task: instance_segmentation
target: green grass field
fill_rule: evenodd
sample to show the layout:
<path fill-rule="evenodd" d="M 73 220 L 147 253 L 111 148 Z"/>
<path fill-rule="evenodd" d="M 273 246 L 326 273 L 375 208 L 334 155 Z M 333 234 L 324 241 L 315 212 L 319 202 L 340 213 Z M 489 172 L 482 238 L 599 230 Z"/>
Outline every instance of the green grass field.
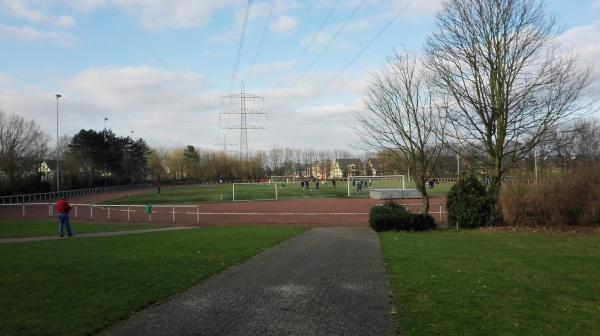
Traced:
<path fill-rule="evenodd" d="M 223 270 L 300 233 L 302 229 L 290 228 L 206 228 L 173 232 L 151 233 L 129 236 L 8 244 L 0 244 L 0 335 L 88 335 L 93 334 L 129 316 L 134 312 L 182 291 Z"/>
<path fill-rule="evenodd" d="M 231 184 L 216 185 L 186 186 L 163 188 L 159 196 L 155 191 L 115 199 L 103 203 L 108 204 L 129 204 L 133 205 L 144 204 L 180 204 L 206 202 L 225 202 L 233 200 L 233 189 Z M 298 181 L 286 183 L 284 187 L 278 185 L 278 199 L 287 199 L 326 198 L 348 198 L 347 184 L 343 181 L 338 181 L 335 188 L 329 183 L 325 185 L 321 184 L 320 188 L 316 189 L 316 184 L 312 181 L 308 190 L 302 190 Z M 235 200 L 248 200 L 275 199 L 275 188 L 273 184 L 251 185 L 236 184 Z M 377 181 L 373 183 L 373 188 L 401 188 L 401 182 L 395 181 Z M 439 184 L 431 191 L 430 196 L 443 196 L 447 194 L 451 186 L 450 184 Z M 363 190 L 359 195 L 354 188 L 351 188 L 351 197 L 365 198 L 370 196 L 368 189 Z M 406 185 L 406 188 L 414 188 L 414 185 Z"/>
<path fill-rule="evenodd" d="M 600 236 L 508 233 L 496 233 L 476 231 L 447 231 L 426 233 L 381 233 L 380 239 L 397 310 L 397 321 L 402 335 L 597 335 L 600 327 Z"/>
<path fill-rule="evenodd" d="M 18 219 L 0 219 L 0 238 L 13 238 L 22 237 L 45 236 L 52 236 L 58 234 L 58 224 L 56 220 Z M 164 227 L 163 225 L 151 224 L 115 224 L 75 223 L 72 220 L 71 225 L 72 229 L 75 234 L 119 231 L 132 230 L 147 229 Z"/>

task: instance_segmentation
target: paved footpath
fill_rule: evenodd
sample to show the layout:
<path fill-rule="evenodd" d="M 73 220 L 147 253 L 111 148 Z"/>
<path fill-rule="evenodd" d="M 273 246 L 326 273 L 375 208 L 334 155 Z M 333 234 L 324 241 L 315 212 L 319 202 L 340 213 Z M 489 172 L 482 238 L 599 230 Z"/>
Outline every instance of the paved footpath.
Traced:
<path fill-rule="evenodd" d="M 390 312 L 391 307 L 387 279 L 382 259 L 377 235 L 368 228 L 315 228 L 222 273 L 217 275 L 161 304 L 142 311 L 102 333 L 106 336 L 127 335 L 157 336 L 162 335 L 377 335 L 394 335 L 395 331 Z"/>
<path fill-rule="evenodd" d="M 85 238 L 94 238 L 101 237 L 120 236 L 156 232 L 179 230 L 192 229 L 196 227 L 191 227 L 187 226 L 185 227 L 174 227 L 151 229 L 130 230 L 118 231 L 114 231 L 94 233 L 88 233 L 76 234 L 71 237 L 62 238 L 58 236 L 39 236 L 33 237 L 11 238 L 6 238 L 0 239 L 0 244 L 17 243 L 21 243 L 41 241 L 78 239 Z"/>

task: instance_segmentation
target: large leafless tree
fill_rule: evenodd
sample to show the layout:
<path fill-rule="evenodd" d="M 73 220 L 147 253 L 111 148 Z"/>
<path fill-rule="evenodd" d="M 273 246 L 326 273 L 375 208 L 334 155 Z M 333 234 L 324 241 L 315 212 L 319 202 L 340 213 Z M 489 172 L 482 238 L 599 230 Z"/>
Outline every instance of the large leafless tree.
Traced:
<path fill-rule="evenodd" d="M 21 116 L 14 114 L 8 114 L 0 110 L 0 171 L 4 173 L 8 180 L 8 191 L 14 191 L 19 178 L 37 173 L 36 166 L 40 164 L 48 150 L 48 136 L 41 130 L 39 125 L 33 120 L 27 120 Z"/>
<path fill-rule="evenodd" d="M 455 151 L 475 158 L 486 167 L 491 178 L 489 193 L 494 204 L 494 217 L 497 222 L 502 220 L 497 203 L 501 182 L 507 171 L 514 163 L 526 157 L 554 126 L 585 110 L 586 105 L 582 99 L 582 91 L 590 84 L 590 73 L 578 67 L 577 58 L 561 49 L 557 40 L 560 32 L 554 19 L 546 14 L 543 0 L 445 0 L 442 8 L 437 17 L 437 30 L 426 41 L 426 64 L 435 75 L 435 86 L 450 97 L 452 103 L 448 114 L 452 129 L 446 134 L 454 138 L 451 142 Z"/>
<path fill-rule="evenodd" d="M 368 89 L 365 103 L 367 111 L 358 116 L 359 126 L 357 130 L 364 144 L 369 148 L 389 153 L 399 161 L 406 161 L 414 174 L 417 188 L 423 195 L 425 213 L 429 210 L 429 197 L 426 185 L 428 179 L 443 146 L 442 136 L 444 127 L 444 118 L 440 116 L 439 110 L 445 108 L 445 99 L 441 96 L 436 96 L 430 87 L 425 74 L 415 55 L 408 52 L 402 52 L 395 55 L 384 69 L 375 74 Z"/>

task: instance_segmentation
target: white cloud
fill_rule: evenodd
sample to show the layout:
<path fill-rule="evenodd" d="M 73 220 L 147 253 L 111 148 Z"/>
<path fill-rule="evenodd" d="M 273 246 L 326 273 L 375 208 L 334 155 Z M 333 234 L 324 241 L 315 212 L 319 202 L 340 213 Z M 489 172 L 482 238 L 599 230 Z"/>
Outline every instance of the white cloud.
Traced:
<path fill-rule="evenodd" d="M 286 15 L 279 16 L 271 25 L 270 29 L 272 32 L 280 34 L 288 34 L 292 33 L 296 30 L 298 23 L 297 19 Z"/>
<path fill-rule="evenodd" d="M 75 26 L 75 20 L 70 16 L 63 15 L 63 16 L 58 17 L 55 22 L 55 25 L 62 28 L 70 28 Z"/>
<path fill-rule="evenodd" d="M 73 134 L 82 128 L 102 129 L 104 116 L 109 118 L 108 124 L 117 134 L 128 135 L 130 130 L 135 130 L 135 135 L 147 139 L 151 145 L 158 146 L 193 145 L 211 148 L 216 142 L 222 91 L 211 88 L 201 74 L 185 70 L 171 70 L 141 65 L 137 66 L 109 66 L 89 68 L 57 84 L 57 92 L 33 86 L 20 84 L 0 73 L 0 109 L 36 119 L 49 134 L 54 134 L 56 122 L 54 111 L 55 105 L 55 92 L 64 95 L 60 102 L 60 134 Z M 264 110 L 270 113 L 268 121 L 264 121 L 265 130 L 249 131 L 249 145 L 252 150 L 270 148 L 275 143 L 284 146 L 311 146 L 321 149 L 347 148 L 347 144 L 352 142 L 353 132 L 347 125 L 353 121 L 353 113 L 362 105 L 353 93 L 363 81 L 364 76 L 343 76 L 322 92 L 314 92 L 334 74 L 327 72 L 312 74 L 292 88 L 274 88 L 250 92 L 265 97 Z M 229 142 L 236 142 L 240 132 L 231 132 L 226 135 Z M 273 64 L 264 68 L 277 68 L 282 64 Z M 352 94 L 350 100 L 339 96 Z"/>
<path fill-rule="evenodd" d="M 72 16 L 65 15 L 55 16 L 44 13 L 40 5 L 31 1 L 7 0 L 0 0 L 0 9 L 5 14 L 29 21 L 30 23 L 41 24 L 49 24 L 61 28 L 70 28 L 75 26 L 75 21 Z M 40 7 L 39 9 L 32 9 L 32 7 L 36 7 Z"/>
<path fill-rule="evenodd" d="M 184 28 L 204 26 L 209 23 L 212 16 L 217 10 L 224 8 L 232 4 L 234 0 L 208 1 L 186 0 L 171 1 L 165 0 L 112 0 L 112 4 L 125 10 L 134 16 L 138 17 L 144 27 L 153 29 L 173 27 L 178 28 Z"/>
<path fill-rule="evenodd" d="M 22 40 L 32 42 L 45 42 L 62 46 L 71 46 L 75 44 L 76 38 L 69 34 L 57 32 L 51 32 L 38 30 L 32 27 L 24 26 L 18 27 L 16 26 L 0 25 L 0 38 Z"/>
<path fill-rule="evenodd" d="M 600 44 L 595 42 L 600 40 L 600 20 L 591 24 L 570 29 L 565 32 L 559 37 L 559 41 L 567 48 L 565 49 L 575 52 L 579 57 L 581 62 L 586 65 L 591 67 L 598 66 L 597 62 L 600 57 Z"/>
<path fill-rule="evenodd" d="M 559 37 L 559 41 L 567 51 L 577 54 L 581 66 L 591 69 L 593 75 L 596 79 L 592 86 L 592 90 L 596 90 L 600 89 L 600 65 L 597 63 L 600 58 L 600 44 L 595 41 L 600 41 L 600 20 L 591 24 L 573 28 L 565 32 Z"/>

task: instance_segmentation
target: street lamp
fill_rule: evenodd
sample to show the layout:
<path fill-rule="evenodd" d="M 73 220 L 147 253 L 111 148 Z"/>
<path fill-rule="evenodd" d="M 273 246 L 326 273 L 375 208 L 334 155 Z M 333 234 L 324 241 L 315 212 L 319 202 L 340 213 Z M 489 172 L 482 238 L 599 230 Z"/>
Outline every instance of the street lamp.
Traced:
<path fill-rule="evenodd" d="M 59 99 L 63 96 L 60 94 L 55 94 L 56 100 L 56 191 L 60 191 L 59 176 L 59 123 Z"/>
<path fill-rule="evenodd" d="M 457 176 L 460 177 L 460 154 L 456 154 L 457 166 Z"/>
<path fill-rule="evenodd" d="M 105 187 L 106 189 L 107 185 L 107 162 L 106 155 L 108 154 L 108 150 L 106 150 L 105 155 L 104 173 Z M 105 148 L 107 145 L 107 141 L 106 126 L 106 122 L 108 121 L 108 117 L 104 117 L 104 136 Z"/>

